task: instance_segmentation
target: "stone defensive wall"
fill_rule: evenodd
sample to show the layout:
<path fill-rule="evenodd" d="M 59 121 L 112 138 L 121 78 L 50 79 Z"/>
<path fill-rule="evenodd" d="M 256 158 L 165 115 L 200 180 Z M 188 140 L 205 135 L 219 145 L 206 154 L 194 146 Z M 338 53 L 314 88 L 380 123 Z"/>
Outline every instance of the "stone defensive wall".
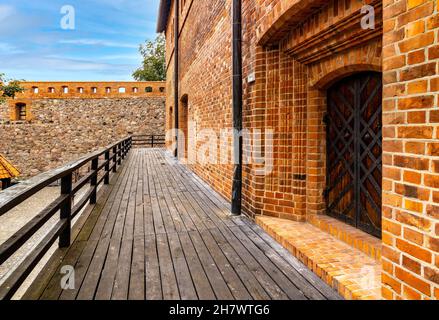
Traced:
<path fill-rule="evenodd" d="M 23 82 L 24 92 L 0 105 L 0 152 L 20 170 L 22 178 L 30 177 L 62 165 L 92 151 L 105 146 L 130 134 L 160 135 L 165 133 L 165 86 L 163 82 Z"/>

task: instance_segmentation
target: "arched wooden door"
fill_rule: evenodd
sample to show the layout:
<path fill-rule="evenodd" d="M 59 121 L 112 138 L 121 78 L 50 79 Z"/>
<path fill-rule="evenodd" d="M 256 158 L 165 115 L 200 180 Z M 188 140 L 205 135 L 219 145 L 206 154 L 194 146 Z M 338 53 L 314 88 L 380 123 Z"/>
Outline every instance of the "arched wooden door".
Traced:
<path fill-rule="evenodd" d="M 327 187 L 325 193 L 328 214 L 380 238 L 381 236 L 382 168 L 382 78 L 380 73 L 367 72 L 369 73 L 360 73 L 343 79 L 329 88 L 327 97 L 328 107 L 325 119 L 327 127 Z"/>

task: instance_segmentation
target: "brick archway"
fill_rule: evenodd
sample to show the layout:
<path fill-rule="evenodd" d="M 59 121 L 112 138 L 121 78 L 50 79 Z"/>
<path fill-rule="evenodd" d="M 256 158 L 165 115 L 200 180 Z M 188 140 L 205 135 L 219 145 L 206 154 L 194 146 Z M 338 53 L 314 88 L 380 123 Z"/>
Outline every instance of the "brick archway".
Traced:
<path fill-rule="evenodd" d="M 382 68 L 381 64 L 365 63 L 354 64 L 344 65 L 332 70 L 330 70 L 318 80 L 314 80 L 314 82 L 310 82 L 310 87 L 321 90 L 325 90 L 335 83 L 342 79 L 354 74 L 362 72 L 382 72 Z"/>

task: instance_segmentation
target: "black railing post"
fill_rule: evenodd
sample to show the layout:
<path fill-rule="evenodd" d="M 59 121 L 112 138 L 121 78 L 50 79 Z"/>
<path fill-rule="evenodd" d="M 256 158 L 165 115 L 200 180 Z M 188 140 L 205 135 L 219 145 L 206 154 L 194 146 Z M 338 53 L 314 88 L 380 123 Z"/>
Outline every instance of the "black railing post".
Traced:
<path fill-rule="evenodd" d="M 122 153 L 122 145 L 120 142 L 118 145 L 118 164 L 120 167 L 121 163 L 122 157 L 121 159 Z"/>
<path fill-rule="evenodd" d="M 92 162 L 91 169 L 94 173 L 92 177 L 91 178 L 91 186 L 93 189 L 93 190 L 90 197 L 90 204 L 96 204 L 97 196 L 97 187 L 98 173 L 97 169 L 98 169 L 99 158 L 98 157 L 92 160 Z"/>
<path fill-rule="evenodd" d="M 69 173 L 61 179 L 61 195 L 68 195 L 68 196 L 60 208 L 60 219 L 66 219 L 67 223 L 65 228 L 62 232 L 59 237 L 59 247 L 64 248 L 69 247 L 71 243 L 71 221 L 72 199 L 72 173 Z"/>
<path fill-rule="evenodd" d="M 114 163 L 113 169 L 113 173 L 116 173 L 117 171 L 117 148 L 115 145 L 113 148 L 113 165 Z"/>
<path fill-rule="evenodd" d="M 108 149 L 105 153 L 105 159 L 106 163 L 105 168 L 105 173 L 104 184 L 108 185 L 109 184 L 110 172 L 110 152 Z"/>

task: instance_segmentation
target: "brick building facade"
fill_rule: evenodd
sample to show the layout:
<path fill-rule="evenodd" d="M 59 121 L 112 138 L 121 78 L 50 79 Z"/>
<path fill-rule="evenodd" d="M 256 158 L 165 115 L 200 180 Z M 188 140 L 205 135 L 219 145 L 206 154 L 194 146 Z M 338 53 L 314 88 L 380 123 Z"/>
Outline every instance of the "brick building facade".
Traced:
<path fill-rule="evenodd" d="M 268 216 L 301 222 L 308 222 L 321 215 L 330 215 L 382 240 L 382 296 L 386 299 L 439 299 L 439 203 L 438 60 L 438 2 L 429 0 L 328 0 L 242 0 L 243 127 L 250 130 L 260 129 L 262 133 L 251 142 L 265 144 L 265 130 L 270 129 L 274 132 L 271 154 L 265 148 L 265 162 L 273 162 L 273 170 L 267 175 L 257 175 L 257 163 L 243 166 L 243 210 L 251 217 Z M 162 0 L 158 31 L 166 33 L 168 74 L 166 103 L 167 129 L 173 128 L 177 107 L 179 128 L 188 135 L 189 122 L 193 123 L 196 133 L 208 128 L 219 136 L 222 128 L 232 128 L 232 22 L 231 12 L 232 0 L 180 1 L 179 20 L 178 89 L 180 105 L 174 106 L 174 77 L 175 1 Z M 229 200 L 232 188 L 233 164 L 208 164 L 198 161 L 190 166 L 195 172 Z M 206 137 L 196 136 L 196 145 L 198 150 Z M 217 153 L 226 146 L 218 144 Z"/>

